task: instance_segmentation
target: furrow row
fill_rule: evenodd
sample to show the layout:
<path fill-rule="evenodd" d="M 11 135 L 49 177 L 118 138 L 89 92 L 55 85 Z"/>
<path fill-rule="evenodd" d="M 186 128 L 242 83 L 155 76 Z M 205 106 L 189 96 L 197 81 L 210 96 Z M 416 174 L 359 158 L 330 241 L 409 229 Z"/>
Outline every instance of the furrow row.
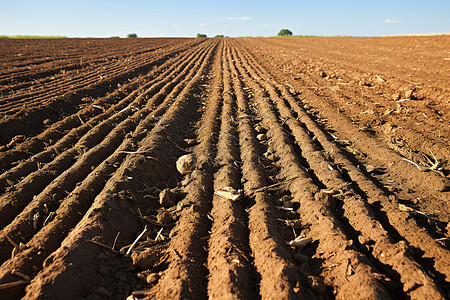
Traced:
<path fill-rule="evenodd" d="M 450 279 L 449 268 L 450 257 L 447 251 L 438 244 L 433 237 L 418 224 L 416 220 L 412 219 L 409 213 L 400 210 L 397 202 L 392 200 L 394 195 L 388 195 L 358 167 L 348 157 L 319 127 L 305 112 L 287 89 L 280 84 L 276 84 L 278 91 L 278 95 L 273 87 L 267 86 L 271 93 L 271 98 L 276 99 L 280 93 L 285 98 L 275 101 L 285 123 L 297 128 L 298 135 L 303 137 L 297 142 L 302 146 L 306 140 L 308 148 L 305 152 L 311 155 L 310 161 L 316 160 L 315 156 L 321 157 L 323 170 L 327 168 L 327 163 L 334 165 L 333 169 L 323 178 L 322 182 L 328 182 L 328 186 L 338 192 L 340 186 L 344 192 L 350 188 L 355 195 L 364 199 L 359 199 L 358 203 L 366 202 L 365 215 L 376 215 L 382 223 L 382 227 L 391 234 L 391 239 L 399 241 L 406 241 L 412 246 L 424 252 L 423 257 L 433 258 L 434 262 L 431 266 L 427 264 L 423 266 L 434 274 L 438 279 L 444 281 Z M 405 248 L 399 252 L 410 248 L 402 242 L 396 247 Z M 319 149 L 312 146 L 315 140 Z M 344 182 L 344 177 L 348 177 L 348 183 Z M 264 73 L 266 79 L 270 74 Z M 340 175 L 337 169 L 341 169 Z M 367 219 L 367 225 L 371 223 Z M 379 204 L 382 208 L 377 208 Z"/>
<path fill-rule="evenodd" d="M 440 293 L 436 286 L 433 282 L 411 258 L 405 251 L 403 244 L 393 244 L 387 232 L 383 230 L 381 224 L 375 219 L 372 218 L 373 214 L 368 206 L 355 192 L 348 189 L 347 187 L 349 183 L 344 180 L 337 170 L 333 169 L 322 152 L 318 149 L 314 149 L 314 143 L 308 135 L 293 117 L 290 113 L 288 108 L 283 105 L 283 101 L 273 87 L 249 69 L 248 64 L 246 70 L 249 71 L 251 75 L 256 82 L 266 82 L 263 86 L 254 85 L 254 90 L 267 90 L 272 102 L 266 100 L 264 93 L 258 98 L 261 102 L 259 106 L 264 116 L 268 119 L 273 118 L 270 122 L 274 128 L 274 123 L 281 123 L 280 117 L 283 119 L 288 129 L 287 133 L 294 135 L 295 142 L 300 146 L 303 156 L 307 162 L 309 167 L 313 168 L 318 179 L 327 187 L 331 189 L 340 190 L 343 195 L 339 200 L 343 202 L 342 208 L 344 212 L 345 221 L 354 228 L 355 231 L 362 232 L 358 240 L 374 243 L 372 253 L 373 257 L 385 264 L 389 264 L 396 271 L 400 274 L 401 280 L 404 285 L 404 292 L 409 293 L 412 298 L 419 298 L 427 295 L 434 294 L 434 297 L 439 297 Z M 280 114 L 278 120 L 275 115 Z M 334 223 L 338 219 L 332 219 Z M 276 108 L 272 106 L 275 102 Z M 279 132 L 283 132 L 281 127 Z"/>
<path fill-rule="evenodd" d="M 10 270 L 21 270 L 28 274 L 35 274 L 40 268 L 38 267 L 49 254 L 53 252 L 73 226 L 77 224 L 83 216 L 86 209 L 95 205 L 94 197 L 99 193 L 107 193 L 103 189 L 114 184 L 105 182 L 108 180 L 114 182 L 114 178 L 121 169 L 131 165 L 126 163 L 121 164 L 126 153 L 142 153 L 135 156 L 144 156 L 143 160 L 152 159 L 149 149 L 144 150 L 136 149 L 139 144 L 143 145 L 150 137 L 152 132 L 159 132 L 165 127 L 164 122 L 170 124 L 176 122 L 172 115 L 182 109 L 179 98 L 186 100 L 195 78 L 199 77 L 198 72 L 202 72 L 201 67 L 197 62 L 201 61 L 203 68 L 211 55 L 214 46 L 210 42 L 210 47 L 197 55 L 171 83 L 173 90 L 161 90 L 159 96 L 163 101 L 159 107 L 154 107 L 154 101 L 149 101 L 145 107 L 126 119 L 118 126 L 99 144 L 85 153 L 73 166 L 78 176 L 87 177 L 87 179 L 80 181 L 71 174 L 70 169 L 64 172 L 34 200 L 27 207 L 15 220 L 2 231 L 2 245 L 8 249 L 7 242 L 11 239 L 21 240 L 23 236 L 26 243 L 31 236 L 32 238 L 26 245 L 25 249 L 21 247 L 15 252 L 16 256 L 4 263 L 2 267 L 2 282 L 7 282 L 14 278 Z M 40 214 L 48 214 L 43 225 L 42 219 L 37 222 L 38 229 L 43 226 L 36 235 L 32 236 L 33 229 L 30 218 Z M 68 184 L 59 182 L 63 179 L 81 183 L 72 187 Z M 37 255 L 27 260 L 22 260 L 23 256 L 31 254 Z M 68 197 L 64 197 L 64 190 L 70 190 L 75 187 Z M 60 187 L 50 193 L 45 192 L 53 187 Z M 53 192 L 62 194 L 51 199 Z M 24 288 L 18 288 L 19 294 Z M 131 136 L 124 137 L 131 131 Z M 55 234 L 55 231 L 61 231 L 61 233 Z M 7 250 L 1 252 L 6 254 Z M 113 175 L 111 179 L 111 170 Z M 146 139 L 142 140 L 146 135 Z"/>

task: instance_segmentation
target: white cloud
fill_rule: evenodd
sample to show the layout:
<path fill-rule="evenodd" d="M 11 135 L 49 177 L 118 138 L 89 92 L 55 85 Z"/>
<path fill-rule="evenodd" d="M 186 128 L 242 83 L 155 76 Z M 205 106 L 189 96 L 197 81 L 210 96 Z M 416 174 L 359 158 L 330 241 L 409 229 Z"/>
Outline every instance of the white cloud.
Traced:
<path fill-rule="evenodd" d="M 389 23 L 387 24 L 394 23 L 400 23 L 401 21 L 400 20 L 392 19 L 388 19 L 384 20 L 384 23 Z"/>
<path fill-rule="evenodd" d="M 202 27 L 206 26 L 206 23 L 200 23 L 199 25 Z"/>
<path fill-rule="evenodd" d="M 248 21 L 252 19 L 249 17 L 245 17 L 245 16 L 243 17 L 231 17 L 223 18 L 224 20 L 231 21 Z"/>
<path fill-rule="evenodd" d="M 264 27 L 262 28 L 267 27 L 275 27 L 271 24 L 255 24 L 251 26 L 256 27 Z"/>

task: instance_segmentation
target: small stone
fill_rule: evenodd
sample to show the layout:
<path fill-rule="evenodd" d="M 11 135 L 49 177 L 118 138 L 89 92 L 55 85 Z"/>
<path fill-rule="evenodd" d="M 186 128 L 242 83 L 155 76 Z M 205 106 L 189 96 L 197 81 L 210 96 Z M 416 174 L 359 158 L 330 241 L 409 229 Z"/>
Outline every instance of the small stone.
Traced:
<path fill-rule="evenodd" d="M 396 93 L 392 94 L 391 99 L 395 101 L 399 100 L 400 99 L 400 95 L 397 91 Z"/>
<path fill-rule="evenodd" d="M 300 253 L 296 253 L 293 255 L 293 259 L 299 264 L 302 264 L 308 262 L 309 259 L 308 256 L 305 255 Z"/>
<path fill-rule="evenodd" d="M 155 284 L 159 279 L 160 277 L 161 276 L 157 273 L 153 273 L 149 274 L 146 278 L 147 283 L 151 285 Z"/>
<path fill-rule="evenodd" d="M 316 293 L 320 295 L 324 294 L 327 290 L 327 288 L 322 279 L 318 277 L 314 276 L 308 276 L 308 277 L 307 281 L 309 285 Z"/>
<path fill-rule="evenodd" d="M 370 165 L 366 165 L 366 170 L 368 173 L 372 173 L 375 169 L 376 167 L 372 165 L 368 164 Z"/>
<path fill-rule="evenodd" d="M 45 119 L 43 122 L 44 125 L 48 125 L 52 124 L 52 120 L 50 119 Z"/>
<path fill-rule="evenodd" d="M 411 99 L 412 96 L 414 91 L 413 89 L 409 89 L 411 90 L 407 90 L 404 95 L 405 95 L 406 100 L 407 99 Z"/>
<path fill-rule="evenodd" d="M 184 155 L 179 158 L 176 163 L 177 170 L 183 175 L 187 174 L 192 172 L 196 165 L 196 158 L 194 154 L 186 154 L 188 155 Z"/>
<path fill-rule="evenodd" d="M 160 192 L 159 197 L 159 202 L 162 206 L 167 207 L 171 207 L 175 205 L 176 203 L 176 195 L 168 188 L 167 188 Z"/>
<path fill-rule="evenodd" d="M 263 133 L 257 135 L 257 139 L 260 141 L 263 141 L 267 139 L 267 135 Z"/>
<path fill-rule="evenodd" d="M 158 261 L 159 259 L 159 253 L 152 249 L 147 249 L 141 252 L 133 252 L 131 255 L 133 266 L 137 268 L 142 270 L 146 270 L 153 267 Z"/>

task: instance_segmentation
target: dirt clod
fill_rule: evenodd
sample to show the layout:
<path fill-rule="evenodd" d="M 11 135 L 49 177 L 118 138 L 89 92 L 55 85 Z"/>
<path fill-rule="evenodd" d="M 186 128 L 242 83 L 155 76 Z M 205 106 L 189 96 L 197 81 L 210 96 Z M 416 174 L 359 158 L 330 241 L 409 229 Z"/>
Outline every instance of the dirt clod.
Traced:
<path fill-rule="evenodd" d="M 158 262 L 159 258 L 159 253 L 154 250 L 149 248 L 143 251 L 138 251 L 132 252 L 131 256 L 132 260 L 133 266 L 141 270 L 146 270 L 152 267 Z"/>

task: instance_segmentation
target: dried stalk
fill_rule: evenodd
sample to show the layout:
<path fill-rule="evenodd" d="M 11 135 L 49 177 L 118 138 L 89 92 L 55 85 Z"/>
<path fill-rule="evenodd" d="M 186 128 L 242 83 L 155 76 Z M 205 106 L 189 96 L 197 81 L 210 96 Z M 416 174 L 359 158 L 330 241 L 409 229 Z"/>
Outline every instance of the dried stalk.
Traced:
<path fill-rule="evenodd" d="M 143 231 L 141 233 L 136 239 L 130 247 L 126 253 L 126 255 L 129 255 L 139 240 L 140 240 L 147 230 L 147 226 L 145 226 Z"/>

